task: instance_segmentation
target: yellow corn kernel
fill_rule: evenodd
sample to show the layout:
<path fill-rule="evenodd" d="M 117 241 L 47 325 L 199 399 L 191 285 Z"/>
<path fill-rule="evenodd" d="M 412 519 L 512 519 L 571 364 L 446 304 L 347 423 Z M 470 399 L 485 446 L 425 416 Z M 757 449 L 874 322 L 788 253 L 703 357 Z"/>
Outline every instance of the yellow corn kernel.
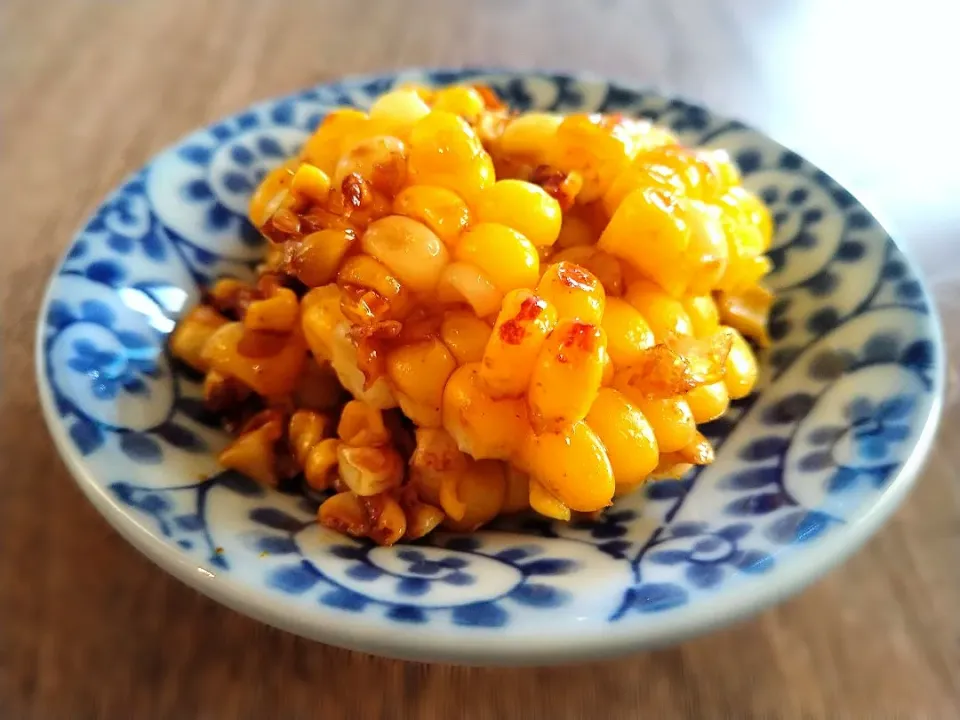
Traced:
<path fill-rule="evenodd" d="M 495 175 L 492 161 L 484 149 L 474 130 L 460 117 L 452 113 L 441 111 L 433 111 L 416 123 L 411 130 L 408 155 L 409 183 L 417 185 L 431 185 L 444 187 L 455 192 L 470 204 L 484 188 L 493 184 Z"/>
<path fill-rule="evenodd" d="M 715 458 L 715 452 L 713 446 L 703 434 L 697 431 L 690 443 L 676 453 L 677 457 L 682 461 L 695 465 L 707 465 L 712 463 Z"/>
<path fill-rule="evenodd" d="M 578 196 L 578 202 L 587 203 L 602 197 L 614 179 L 629 162 L 629 140 L 621 127 L 601 115 L 567 115 L 557 128 L 554 141 L 548 154 L 548 164 L 566 172 L 576 172 L 583 177 L 583 187 Z"/>
<path fill-rule="evenodd" d="M 520 233 L 536 246 L 543 247 L 551 246 L 557 239 L 561 227 L 562 215 L 559 203 L 539 186 L 532 183 L 514 179 L 507 179 L 498 181 L 483 191 L 478 197 L 475 208 L 477 223 L 497 223 L 508 226 Z"/>
<path fill-rule="evenodd" d="M 662 191 L 650 188 L 634 190 L 625 197 L 601 235 L 598 244 L 601 249 L 631 264 L 641 272 L 654 280 L 673 295 L 681 295 L 688 281 L 688 275 L 684 257 L 690 242 L 690 230 L 675 199 Z"/>
<path fill-rule="evenodd" d="M 477 90 L 471 87 L 461 86 L 452 86 L 437 90 L 432 100 L 431 106 L 434 111 L 445 111 L 461 116 L 469 123 L 474 124 L 485 109 L 485 104 L 483 98 Z"/>
<path fill-rule="evenodd" d="M 444 386 L 456 367 L 456 361 L 446 346 L 438 339 L 429 339 L 420 342 L 404 345 L 393 350 L 386 357 L 387 376 L 394 385 L 395 395 L 404 414 L 420 427 L 440 427 L 442 419 L 441 411 Z"/>
<path fill-rule="evenodd" d="M 546 517 L 566 522 L 571 519 L 571 515 L 570 508 L 565 505 L 548 491 L 541 483 L 531 479 L 529 482 L 529 492 L 528 501 L 531 508 L 538 513 Z"/>
<path fill-rule="evenodd" d="M 677 174 L 665 166 L 649 163 L 646 157 L 641 152 L 633 162 L 622 170 L 614 179 L 602 198 L 602 203 L 608 215 L 612 216 L 617 210 L 628 195 L 637 189 L 648 188 L 660 190 L 671 195 L 680 196 L 685 194 L 684 184 Z"/>
<path fill-rule="evenodd" d="M 539 276 L 539 258 L 536 248 L 525 236 L 505 225 L 494 223 L 480 223 L 474 225 L 462 234 L 453 252 L 457 261 L 471 264 L 480 269 L 483 273 L 500 291 L 505 292 L 517 288 L 534 286 Z"/>
<path fill-rule="evenodd" d="M 655 342 L 654 333 L 642 314 L 626 301 L 618 298 L 607 298 L 601 324 L 607 337 L 607 351 L 613 363 L 618 366 L 626 366 L 635 363 L 643 354 L 643 350 L 653 346 Z"/>
<path fill-rule="evenodd" d="M 688 392 L 685 396 L 696 423 L 700 424 L 708 422 L 721 417 L 726 411 L 729 406 L 729 397 L 726 384 L 722 381 L 701 385 Z"/>
<path fill-rule="evenodd" d="M 644 415 L 652 428 L 660 453 L 667 453 L 677 451 L 689 444 L 694 438 L 696 427 L 692 411 L 684 398 L 680 397 L 659 398 L 647 396 L 628 386 L 618 387 L 626 396 Z"/>
<path fill-rule="evenodd" d="M 204 347 L 217 330 L 227 324 L 228 320 L 211 307 L 204 305 L 199 305 L 190 310 L 176 326 L 170 340 L 170 348 L 173 355 L 197 370 L 205 373 L 209 368 L 209 363 L 204 358 Z"/>
<path fill-rule="evenodd" d="M 406 531 L 403 537 L 408 540 L 414 540 L 424 537 L 438 527 L 444 518 L 444 513 L 436 507 L 425 503 L 417 502 L 411 505 L 403 506 L 406 517 Z"/>
<path fill-rule="evenodd" d="M 306 463 L 310 452 L 324 437 L 328 436 L 331 429 L 330 419 L 326 416 L 310 410 L 298 410 L 291 416 L 288 427 L 288 435 L 290 447 L 294 458 L 302 469 Z"/>
<path fill-rule="evenodd" d="M 455 490 L 458 506 L 462 506 L 462 511 L 456 518 L 450 512 L 442 524 L 448 529 L 460 532 L 472 532 L 489 522 L 501 512 L 506 495 L 507 483 L 502 462 L 490 460 L 469 462 L 466 469 L 456 477 Z"/>
<path fill-rule="evenodd" d="M 441 326 L 441 339 L 453 355 L 458 365 L 481 361 L 487 344 L 491 335 L 492 327 L 469 311 L 454 311 L 445 312 Z"/>
<path fill-rule="evenodd" d="M 437 507 L 441 506 L 440 495 L 442 480 L 449 475 L 457 475 L 465 470 L 469 457 L 459 449 L 455 440 L 446 430 L 437 428 L 417 428 L 415 448 L 410 460 L 411 474 L 410 483 L 421 500 Z"/>
<path fill-rule="evenodd" d="M 288 161 L 268 173 L 263 179 L 253 193 L 248 207 L 248 216 L 255 227 L 260 228 L 282 207 L 288 208 L 293 206 L 296 201 L 295 197 L 290 193 L 290 187 L 294 174 L 294 169 L 298 163 L 294 161 Z"/>
<path fill-rule="evenodd" d="M 306 361 L 306 347 L 302 334 L 296 331 L 283 336 L 280 346 L 271 354 L 245 355 L 240 352 L 240 343 L 245 334 L 242 322 L 224 324 L 209 339 L 203 349 L 202 357 L 209 367 L 226 376 L 236 378 L 262 396 L 283 395 L 294 391 Z"/>
<path fill-rule="evenodd" d="M 709 293 L 719 282 L 726 271 L 729 253 L 727 237 L 718 208 L 698 201 L 688 201 L 686 208 L 686 219 L 690 229 L 690 241 L 685 254 L 685 259 L 688 275 L 687 292 L 695 295 Z"/>
<path fill-rule="evenodd" d="M 454 521 L 462 519 L 466 513 L 466 503 L 460 499 L 457 486 L 458 484 L 460 473 L 447 473 L 441 477 L 440 481 L 439 490 L 440 506 L 447 518 Z M 460 472 L 465 472 L 466 468 Z M 468 464 L 472 461 L 468 460 Z"/>
<path fill-rule="evenodd" d="M 592 224 L 582 216 L 571 212 L 564 215 L 555 246 L 559 248 L 569 248 L 592 245 L 597 241 L 599 236 Z"/>
<path fill-rule="evenodd" d="M 356 233 L 351 229 L 325 229 L 306 235 L 294 246 L 288 271 L 309 287 L 318 287 L 332 282 L 343 259 L 356 240 Z"/>
<path fill-rule="evenodd" d="M 337 164 L 333 177 L 334 186 L 340 188 L 349 175 L 355 174 L 367 181 L 376 190 L 392 197 L 405 184 L 407 173 L 406 147 L 400 139 L 390 136 L 375 136 L 366 138 L 347 148 Z"/>
<path fill-rule="evenodd" d="M 361 496 L 371 496 L 399 486 L 403 480 L 404 468 L 403 462 L 396 450 L 389 446 L 367 447 L 356 447 L 348 445 L 344 442 L 337 447 L 338 470 L 340 479 L 351 490 Z"/>
<path fill-rule="evenodd" d="M 402 507 L 392 493 L 383 492 L 370 496 L 360 496 L 360 502 L 365 508 L 370 521 L 370 528 L 366 536 L 381 546 L 391 546 L 401 539 L 407 531 L 407 519 Z"/>
<path fill-rule="evenodd" d="M 221 451 L 218 457 L 218 463 L 225 468 L 235 470 L 265 485 L 274 486 L 278 483 L 275 446 L 282 436 L 283 430 L 279 420 L 270 420 L 257 428 L 242 434 Z"/>
<path fill-rule="evenodd" d="M 355 255 L 347 259 L 341 266 L 337 276 L 337 283 L 341 288 L 350 287 L 373 291 L 388 306 L 387 316 L 396 319 L 404 317 L 411 307 L 411 299 L 409 290 L 403 286 L 397 277 L 382 263 L 367 255 Z M 357 322 L 358 318 L 351 318 Z"/>
<path fill-rule="evenodd" d="M 561 321 L 547 339 L 537 356 L 530 379 L 529 400 L 534 426 L 538 428 L 557 429 L 584 418 L 595 399 L 601 384 L 606 356 L 606 337 L 602 327 L 568 320 Z"/>
<path fill-rule="evenodd" d="M 326 116 L 313 134 L 304 144 L 301 154 L 305 160 L 332 177 L 338 162 L 343 153 L 345 141 L 367 124 L 369 119 L 363 111 L 347 108 L 342 108 L 333 111 Z"/>
<path fill-rule="evenodd" d="M 346 322 L 341 322 L 334 327 L 330 350 L 330 364 L 344 389 L 356 399 L 378 409 L 388 409 L 398 406 L 386 375 L 372 375 L 369 379 L 360 368 L 361 359 L 351 326 Z"/>
<path fill-rule="evenodd" d="M 725 324 L 734 328 L 746 336 L 754 339 L 762 347 L 769 346 L 769 339 L 766 328 L 769 312 L 773 302 L 774 295 L 763 286 L 755 285 L 735 294 L 725 293 L 720 293 L 718 298 L 719 314 Z"/>
<path fill-rule="evenodd" d="M 506 514 L 522 512 L 530 507 L 530 480 L 528 474 L 509 464 L 506 469 L 506 492 L 501 512 Z"/>
<path fill-rule="evenodd" d="M 434 233 L 424 224 L 400 215 L 392 215 L 371 223 L 362 237 L 361 244 L 364 251 L 381 262 L 404 284 L 413 292 L 424 293 L 433 291 L 439 281 L 440 273 L 450 260 L 446 247 Z"/>
<path fill-rule="evenodd" d="M 290 190 L 296 196 L 314 202 L 322 202 L 326 200 L 331 187 L 331 178 L 323 171 L 308 163 L 302 163 L 295 171 L 290 182 Z"/>
<path fill-rule="evenodd" d="M 452 304 L 464 302 L 469 304 L 478 317 L 483 318 L 492 316 L 499 310 L 503 294 L 477 266 L 463 262 L 452 262 L 445 267 L 438 282 L 437 296 L 441 303 Z"/>
<path fill-rule="evenodd" d="M 536 294 L 557 308 L 557 316 L 562 319 L 575 319 L 587 324 L 600 325 L 605 307 L 605 292 L 601 283 L 593 274 L 578 265 L 562 261 L 547 268 L 536 287 Z"/>
<path fill-rule="evenodd" d="M 732 344 L 724 366 L 724 379 L 730 398 L 734 400 L 745 397 L 751 393 L 756 384 L 758 373 L 757 360 L 751 348 L 739 331 L 729 328 L 732 338 Z"/>
<path fill-rule="evenodd" d="M 560 432 L 550 432 L 529 436 L 524 449 L 523 457 L 532 479 L 543 485 L 546 490 L 570 509 L 587 512 L 600 509 L 609 505 L 613 496 L 615 484 L 612 468 L 603 445 L 594 432 L 583 421 L 578 421 Z"/>
<path fill-rule="evenodd" d="M 343 407 L 337 429 L 337 434 L 346 445 L 357 447 L 372 447 L 386 445 L 390 443 L 391 436 L 385 424 L 382 412 L 377 408 L 359 400 L 352 400 Z"/>
<path fill-rule="evenodd" d="M 492 398 L 519 396 L 526 392 L 536 359 L 545 339 L 557 322 L 555 309 L 527 289 L 510 291 L 506 296 L 483 355 L 479 378 Z"/>
<path fill-rule="evenodd" d="M 379 96 L 370 107 L 370 117 L 375 120 L 388 123 L 395 133 L 402 137 L 406 135 L 416 122 L 430 113 L 430 108 L 415 90 L 409 89 L 397 89 Z"/>
<path fill-rule="evenodd" d="M 659 452 L 653 429 L 642 412 L 621 393 L 611 388 L 601 388 L 585 420 L 603 444 L 610 462 L 619 492 L 624 488 L 635 486 L 643 482 L 658 464 Z"/>
<path fill-rule="evenodd" d="M 721 207 L 729 211 L 732 218 L 736 218 L 740 222 L 757 230 L 756 245 L 756 250 L 753 254 L 759 254 L 769 249 L 773 232 L 773 227 L 768 208 L 757 196 L 741 186 L 733 186 L 718 200 Z"/>
<path fill-rule="evenodd" d="M 356 537 L 365 537 L 370 532 L 371 526 L 370 518 L 366 507 L 357 494 L 347 491 L 335 494 L 325 500 L 321 505 L 318 511 L 318 520 L 320 524 L 336 532 Z"/>
<path fill-rule="evenodd" d="M 685 475 L 693 468 L 692 464 L 681 459 L 678 453 L 666 453 L 661 455 L 660 462 L 655 470 L 651 475 L 651 480 L 659 480 L 680 479 Z"/>
<path fill-rule="evenodd" d="M 446 188 L 426 185 L 416 185 L 405 188 L 397 195 L 393 203 L 393 212 L 424 224 L 448 246 L 452 246 L 470 223 L 471 215 L 467 205 L 456 193 Z"/>
<path fill-rule="evenodd" d="M 443 426 L 455 439 L 459 448 L 477 459 L 510 459 L 519 449 L 530 429 L 526 402 L 521 398 L 492 399 L 483 388 L 479 380 L 480 363 L 471 363 L 459 367 L 450 377 L 444 389 L 443 404 Z"/>
<path fill-rule="evenodd" d="M 625 296 L 626 301 L 640 312 L 648 323 L 658 342 L 663 342 L 673 335 L 692 335 L 692 323 L 681 302 L 670 296 L 656 284 L 645 280 L 638 280 L 630 285 Z"/>
<path fill-rule="evenodd" d="M 720 329 L 720 320 L 717 305 L 710 293 L 702 295 L 688 295 L 681 299 L 682 305 L 689 319 L 692 333 L 696 338 L 706 338 L 715 334 Z"/>
<path fill-rule="evenodd" d="M 528 112 L 513 118 L 507 124 L 499 140 L 499 151 L 506 155 L 528 160 L 533 164 L 540 164 L 546 160 L 546 155 L 554 140 L 558 128 L 563 119 L 560 115 L 536 112 Z"/>
<path fill-rule="evenodd" d="M 330 488 L 335 477 L 334 471 L 339 466 L 338 452 L 341 442 L 335 438 L 327 438 L 320 441 L 309 453 L 303 468 L 305 480 L 309 486 L 317 490 L 325 490 Z"/>
<path fill-rule="evenodd" d="M 304 336 L 311 351 L 317 359 L 329 361 L 331 357 L 335 331 L 336 327 L 344 320 L 340 307 L 341 296 L 339 288 L 334 284 L 311 289 L 301 300 L 301 325 Z"/>
<path fill-rule="evenodd" d="M 243 318 L 244 327 L 254 330 L 283 333 L 292 331 L 297 324 L 299 317 L 299 302 L 295 293 L 288 288 L 280 287 L 268 298 L 251 302 Z"/>

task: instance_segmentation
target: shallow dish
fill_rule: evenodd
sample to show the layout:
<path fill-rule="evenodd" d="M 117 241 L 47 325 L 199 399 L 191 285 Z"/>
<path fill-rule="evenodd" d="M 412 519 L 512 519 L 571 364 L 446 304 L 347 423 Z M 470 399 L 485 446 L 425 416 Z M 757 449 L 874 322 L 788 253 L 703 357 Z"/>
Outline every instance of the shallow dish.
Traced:
<path fill-rule="evenodd" d="M 37 369 L 41 400 L 52 435 L 81 488 L 114 527 L 157 564 L 206 594 L 262 621 L 328 643 L 402 658 L 473 663 L 544 663 L 606 656 L 672 642 L 758 611 L 794 592 L 855 551 L 895 509 L 916 477 L 935 431 L 943 394 L 943 344 L 932 304 L 915 269 L 868 210 L 826 174 L 756 131 L 685 102 L 595 79 L 543 73 L 456 70 L 411 72 L 346 80 L 264 103 L 196 132 L 159 155 L 107 197 L 74 240 L 49 286 L 38 324 Z M 760 389 L 706 429 L 718 449 L 716 463 L 682 480 L 660 482 L 620 501 L 596 522 L 568 525 L 521 517 L 470 536 L 432 535 L 428 543 L 385 548 L 354 542 L 315 525 L 315 502 L 269 490 L 217 466 L 214 452 L 226 442 L 201 408 L 198 383 L 172 363 L 164 345 L 179 313 L 197 302 L 202 284 L 219 273 L 249 274 L 260 257 L 259 241 L 244 218 L 248 195 L 264 172 L 294 150 L 329 108 L 346 104 L 364 105 L 398 81 L 446 84 L 475 78 L 491 85 L 514 107 L 646 115 L 676 131 L 685 143 L 726 148 L 740 165 L 747 187 L 762 194 L 777 224 L 770 284 L 779 296 L 771 320 L 772 349 L 763 354 Z"/>

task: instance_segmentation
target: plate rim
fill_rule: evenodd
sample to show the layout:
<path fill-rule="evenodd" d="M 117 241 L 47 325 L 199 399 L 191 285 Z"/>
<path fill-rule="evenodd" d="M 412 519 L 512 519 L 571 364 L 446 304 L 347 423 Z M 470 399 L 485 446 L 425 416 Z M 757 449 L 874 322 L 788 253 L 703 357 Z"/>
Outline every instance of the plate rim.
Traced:
<path fill-rule="evenodd" d="M 310 90 L 337 84 L 357 84 L 411 74 L 460 73 L 559 78 L 597 85 L 616 86 L 637 94 L 650 93 L 709 109 L 684 95 L 598 73 L 550 69 L 467 66 L 459 67 L 405 67 L 387 71 L 346 75 L 285 93 L 261 99 L 209 121 L 171 140 L 113 186 L 80 222 L 51 269 L 35 323 L 34 370 L 43 417 L 61 459 L 87 499 L 116 532 L 161 569 L 215 601 L 265 624 L 334 646 L 398 659 L 471 665 L 506 665 L 557 664 L 607 658 L 675 643 L 747 618 L 792 596 L 845 561 L 879 530 L 909 493 L 928 460 L 942 416 L 946 381 L 946 350 L 942 321 L 926 278 L 909 247 L 891 224 L 857 193 L 838 182 L 888 234 L 921 288 L 936 356 L 930 406 L 916 441 L 898 472 L 859 515 L 817 541 L 815 549 L 791 553 L 791 562 L 779 564 L 763 577 L 743 577 L 735 589 L 721 590 L 708 599 L 657 616 L 657 623 L 620 626 L 591 634 L 550 634 L 544 625 L 525 633 L 471 635 L 469 631 L 433 635 L 403 625 L 380 626 L 318 605 L 309 611 L 288 612 L 283 603 L 270 603 L 271 596 L 260 588 L 235 578 L 231 573 L 213 574 L 165 541 L 111 497 L 71 443 L 55 409 L 47 375 L 43 345 L 45 320 L 59 269 L 82 232 L 99 208 L 161 155 L 196 132 L 245 111 L 255 109 Z M 748 123 L 747 128 L 790 150 L 775 135 Z M 738 119 L 710 112 L 726 120 Z"/>

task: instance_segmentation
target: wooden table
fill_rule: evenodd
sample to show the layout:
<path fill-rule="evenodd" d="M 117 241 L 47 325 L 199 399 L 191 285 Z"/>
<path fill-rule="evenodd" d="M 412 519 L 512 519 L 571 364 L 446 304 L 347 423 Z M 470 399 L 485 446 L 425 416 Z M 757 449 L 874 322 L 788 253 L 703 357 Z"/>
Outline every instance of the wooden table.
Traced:
<path fill-rule="evenodd" d="M 120 539 L 82 498 L 54 450 L 40 416 L 33 378 L 33 326 L 45 280 L 81 219 L 118 180 L 184 132 L 259 99 L 351 73 L 415 65 L 497 64 L 590 70 L 681 92 L 768 130 L 871 199 L 919 255 L 945 314 L 950 344 L 960 344 L 956 313 L 960 306 L 960 175 L 957 171 L 955 82 L 945 74 L 960 63 L 952 22 L 937 0 L 914 0 L 891 7 L 868 0 L 501 0 L 454 2 L 423 0 L 210 1 L 12 0 L 0 4 L 3 260 L 0 264 L 3 367 L 0 449 L 0 718 L 88 718 L 540 718 L 957 717 L 960 712 L 960 448 L 954 437 L 960 417 L 954 386 L 942 432 L 923 480 L 887 527 L 848 563 L 792 600 L 736 627 L 676 647 L 613 662 L 550 669 L 492 670 L 422 666 L 378 659 L 299 640 L 224 609 L 165 575 Z"/>

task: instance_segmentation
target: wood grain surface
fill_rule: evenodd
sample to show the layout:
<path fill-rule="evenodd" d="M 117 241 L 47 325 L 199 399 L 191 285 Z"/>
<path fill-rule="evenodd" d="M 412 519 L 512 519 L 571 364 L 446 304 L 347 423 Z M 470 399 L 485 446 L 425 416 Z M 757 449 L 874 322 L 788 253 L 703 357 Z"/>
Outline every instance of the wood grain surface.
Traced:
<path fill-rule="evenodd" d="M 417 65 L 487 64 L 588 70 L 679 92 L 766 129 L 866 195 L 914 249 L 939 299 L 952 349 L 960 349 L 960 216 L 955 83 L 946 73 L 960 64 L 948 3 L 928 0 L 886 4 L 864 0 L 318 0 L 263 1 L 139 0 L 7 0 L 0 4 L 0 203 L 4 220 L 0 284 L 2 351 L 0 441 L 0 717 L 5 720 L 95 718 L 442 718 L 950 718 L 960 716 L 960 445 L 954 438 L 960 417 L 953 375 L 945 423 L 925 474 L 896 517 L 852 560 L 795 598 L 747 622 L 673 648 L 604 663 L 544 669 L 466 669 L 382 660 L 301 640 L 227 611 L 162 573 L 117 536 L 82 497 L 54 450 L 41 418 L 33 376 L 34 323 L 45 281 L 78 224 L 117 181 L 185 132 L 260 99 L 350 73 Z"/>

